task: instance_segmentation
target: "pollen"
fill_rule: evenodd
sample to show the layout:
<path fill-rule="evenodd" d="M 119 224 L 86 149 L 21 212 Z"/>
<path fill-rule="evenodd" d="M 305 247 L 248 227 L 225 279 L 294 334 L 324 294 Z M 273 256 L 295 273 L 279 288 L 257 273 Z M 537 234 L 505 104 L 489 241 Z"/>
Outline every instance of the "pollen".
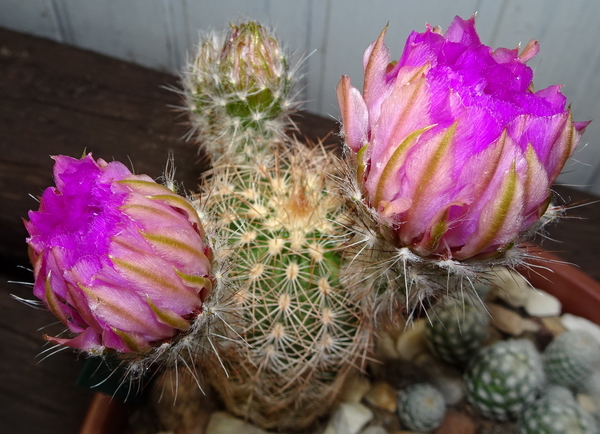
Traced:
<path fill-rule="evenodd" d="M 286 277 L 290 280 L 294 280 L 298 278 L 300 270 L 298 264 L 294 262 L 292 262 L 287 266 L 286 271 Z"/>
<path fill-rule="evenodd" d="M 274 255 L 272 256 L 277 255 L 281 253 L 284 247 L 285 243 L 285 241 L 281 238 L 275 238 L 268 241 L 268 250 L 269 254 Z"/>

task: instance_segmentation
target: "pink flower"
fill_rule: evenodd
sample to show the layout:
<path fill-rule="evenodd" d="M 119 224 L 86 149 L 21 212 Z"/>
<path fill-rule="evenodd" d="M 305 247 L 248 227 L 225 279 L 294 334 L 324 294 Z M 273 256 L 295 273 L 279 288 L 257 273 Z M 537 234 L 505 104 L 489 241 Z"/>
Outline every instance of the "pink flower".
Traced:
<path fill-rule="evenodd" d="M 424 33 L 411 33 L 399 62 L 389 62 L 390 53 L 384 42 L 385 29 L 364 54 L 364 86 L 362 94 L 350 84 L 350 78 L 344 75 L 337 89 L 346 144 L 357 155 L 357 176 L 368 206 L 392 229 L 397 247 L 407 247 L 420 256 L 462 259 L 500 255 L 544 214 L 550 202 L 550 187 L 576 146 L 588 122 L 574 123 L 559 86 L 552 86 L 536 92 L 532 90 L 533 71 L 524 63 L 537 54 L 539 48 L 536 41 L 529 42 L 524 50 L 500 48 L 493 50 L 479 41 L 473 18 L 466 20 L 456 17 L 444 35 L 439 28 L 427 27 Z"/>
<path fill-rule="evenodd" d="M 49 341 L 97 354 L 104 352 L 107 348 L 126 353 L 145 353 L 155 346 L 168 341 L 180 332 L 187 330 L 201 309 L 210 287 L 210 249 L 205 245 L 203 229 L 196 212 L 188 201 L 144 175 L 133 175 L 121 162 L 94 161 L 90 154 L 80 160 L 64 156 L 55 157 L 54 176 L 56 187 L 47 188 L 43 194 L 38 211 L 31 211 L 25 224 L 30 236 L 27 240 L 35 278 L 34 293 L 76 337 L 70 338 L 45 337 Z"/>

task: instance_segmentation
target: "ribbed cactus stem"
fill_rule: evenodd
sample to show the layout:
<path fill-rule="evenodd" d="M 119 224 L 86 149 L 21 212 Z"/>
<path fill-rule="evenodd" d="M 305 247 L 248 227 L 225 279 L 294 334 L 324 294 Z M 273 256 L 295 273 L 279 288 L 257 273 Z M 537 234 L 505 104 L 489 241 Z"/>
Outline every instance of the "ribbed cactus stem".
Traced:
<path fill-rule="evenodd" d="M 340 274 L 343 263 L 343 246 L 348 237 L 347 230 L 339 222 L 344 219 L 344 205 L 327 174 L 333 172 L 332 160 L 321 147 L 311 149 L 296 143 L 293 150 L 282 150 L 272 158 L 264 157 L 248 165 L 216 164 L 203 193 L 202 212 L 213 219 L 207 230 L 222 241 L 216 259 L 222 268 L 222 312 L 227 325 L 214 333 L 215 354 L 212 363 L 223 367 L 211 370 L 212 383 L 220 393 L 229 410 L 266 428 L 306 427 L 332 405 L 346 375 L 363 365 L 365 356 L 370 349 L 370 329 L 367 315 L 349 295 L 354 289 L 340 286 Z"/>

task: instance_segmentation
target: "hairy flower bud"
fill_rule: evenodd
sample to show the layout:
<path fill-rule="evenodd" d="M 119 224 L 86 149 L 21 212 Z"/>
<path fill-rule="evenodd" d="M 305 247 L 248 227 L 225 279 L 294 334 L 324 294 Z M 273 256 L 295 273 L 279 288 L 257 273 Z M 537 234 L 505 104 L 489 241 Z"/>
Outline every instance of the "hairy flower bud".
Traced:
<path fill-rule="evenodd" d="M 100 355 L 110 348 L 119 352 L 142 354 L 186 331 L 203 308 L 203 302 L 211 288 L 210 271 L 210 250 L 205 243 L 205 236 L 196 211 L 187 200 L 144 175 L 134 175 L 121 163 L 94 159 L 89 154 L 80 160 L 64 156 L 55 157 L 54 176 L 56 187 L 47 188 L 41 197 L 39 211 L 29 211 L 29 220 L 25 224 L 30 236 L 27 240 L 35 278 L 34 293 L 75 336 L 71 339 L 45 336 L 48 341 Z"/>
<path fill-rule="evenodd" d="M 385 30 L 366 51 L 364 57 L 364 86 L 362 94 L 350 84 L 350 77 L 343 76 L 337 90 L 346 144 L 356 155 L 358 180 L 368 206 L 380 220 L 392 229 L 396 247 L 406 247 L 420 256 L 462 260 L 500 255 L 544 214 L 550 202 L 550 187 L 577 144 L 588 122 L 573 122 L 570 109 L 565 110 L 566 98 L 560 93 L 560 86 L 551 86 L 536 92 L 532 90 L 533 71 L 524 63 L 537 54 L 539 44 L 532 40 L 523 50 L 500 48 L 494 50 L 481 43 L 475 29 L 474 17 L 468 20 L 456 17 L 444 36 L 440 29 L 428 26 L 424 33 L 413 32 L 407 40 L 404 52 L 398 62 L 389 62 L 390 53 L 384 42 Z"/>
<path fill-rule="evenodd" d="M 189 136 L 197 139 L 199 145 L 205 149 L 213 161 L 225 156 L 228 161 L 248 161 L 258 153 L 270 153 L 286 138 L 286 129 L 293 125 L 290 116 L 297 106 L 295 89 L 299 80 L 296 73 L 298 65 L 290 68 L 289 58 L 273 33 L 256 21 L 243 21 L 219 32 L 212 32 L 203 36 L 196 56 L 184 72 L 182 83 L 192 130 Z"/>
<path fill-rule="evenodd" d="M 232 26 L 220 54 L 220 67 L 223 86 L 227 92 L 247 92 L 246 101 L 239 101 L 230 103 L 227 108 L 231 115 L 248 116 L 254 111 L 261 111 L 270 110 L 275 115 L 279 114 L 280 109 L 277 102 L 283 90 L 289 87 L 288 79 L 287 62 L 277 40 L 259 23 L 251 21 Z"/>

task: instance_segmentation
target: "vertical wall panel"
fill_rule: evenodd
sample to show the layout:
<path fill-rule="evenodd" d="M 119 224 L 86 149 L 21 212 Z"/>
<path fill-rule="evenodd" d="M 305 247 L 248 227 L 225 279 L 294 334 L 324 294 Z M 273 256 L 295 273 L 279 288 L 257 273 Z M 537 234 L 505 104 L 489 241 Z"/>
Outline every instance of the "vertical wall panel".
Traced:
<path fill-rule="evenodd" d="M 78 46 L 158 69 L 168 71 L 171 67 L 170 63 L 172 44 L 168 30 L 164 0 L 106 0 L 100 1 L 56 0 L 61 6 L 64 16 L 65 33 L 71 35 L 72 43 Z"/>
<path fill-rule="evenodd" d="M 362 53 L 389 20 L 389 28 L 386 40 L 392 51 L 392 58 L 399 58 L 406 36 L 413 30 L 423 31 L 425 22 L 446 28 L 456 14 L 467 17 L 476 11 L 478 28 L 482 41 L 488 45 L 512 47 L 533 37 L 541 41 L 541 53 L 529 63 L 535 69 L 535 84 L 538 89 L 557 83 L 564 84 L 563 91 L 573 105 L 575 120 L 599 119 L 600 83 L 596 76 L 600 66 L 600 26 L 596 25 L 600 12 L 600 2 L 593 0 L 573 0 L 562 2 L 506 0 L 500 1 L 476 0 L 373 0 L 368 2 L 360 0 L 50 0 L 0 0 L 0 25 L 72 44 L 154 68 L 176 72 L 181 69 L 188 54 L 193 52 L 198 40 L 198 32 L 210 28 L 222 28 L 230 19 L 255 18 L 273 26 L 285 44 L 299 56 L 312 53 L 304 62 L 303 98 L 307 109 L 325 116 L 339 117 L 335 89 L 341 74 L 349 75 L 357 88 L 362 86 Z M 559 180 L 600 194 L 600 147 L 596 138 L 600 136 L 600 119 L 589 127 L 583 141 L 590 144 L 579 149 Z"/>
<path fill-rule="evenodd" d="M 305 73 L 304 81 L 305 85 L 304 98 L 305 102 L 304 107 L 308 110 L 315 113 L 324 114 L 323 106 L 323 94 L 331 89 L 325 90 L 325 82 L 324 77 L 326 69 L 326 64 L 330 61 L 329 54 L 330 46 L 327 39 L 330 31 L 332 22 L 331 13 L 332 7 L 331 0 L 311 0 L 306 23 L 307 33 L 307 39 L 306 44 L 308 57 L 306 58 L 304 71 Z"/>
<path fill-rule="evenodd" d="M 62 41 L 51 0 L 0 0 L 0 26 L 56 40 Z"/>

